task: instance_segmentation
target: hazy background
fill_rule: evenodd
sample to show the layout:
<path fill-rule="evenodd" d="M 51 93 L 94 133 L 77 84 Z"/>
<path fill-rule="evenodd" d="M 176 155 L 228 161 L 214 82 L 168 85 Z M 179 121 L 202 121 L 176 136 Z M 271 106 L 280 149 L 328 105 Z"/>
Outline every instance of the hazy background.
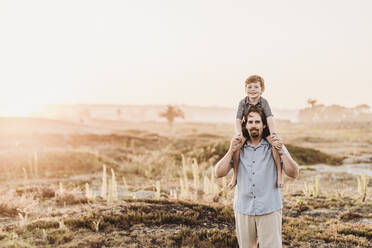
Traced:
<path fill-rule="evenodd" d="M 237 247 L 233 206 L 234 190 L 226 189 L 233 173 L 216 180 L 214 166 L 226 154 L 235 131 L 233 124 L 238 103 L 244 96 L 244 81 L 250 75 L 259 74 L 266 80 L 266 90 L 263 95 L 269 101 L 275 117 L 275 126 L 293 159 L 300 165 L 300 175 L 295 181 L 283 175 L 283 244 L 287 247 L 371 247 L 372 214 L 372 100 L 370 86 L 372 82 L 372 0 L 271 0 L 122 0 L 118 1 L 70 0 L 0 0 L 0 247 L 176 247 Z"/>
<path fill-rule="evenodd" d="M 26 1 L 2 0 L 0 4 L 0 83 L 0 115 L 25 115 L 35 111 L 38 104 L 180 104 L 236 108 L 238 101 L 244 96 L 243 82 L 250 74 L 260 74 L 266 81 L 267 89 L 264 95 L 274 109 L 298 109 L 307 106 L 307 98 L 313 98 L 326 105 L 337 104 L 351 107 L 361 104 L 372 105 L 371 92 L 368 87 L 372 82 L 371 66 L 372 50 L 372 1 L 293 1 L 167 1 L 162 0 L 154 1 Z"/>

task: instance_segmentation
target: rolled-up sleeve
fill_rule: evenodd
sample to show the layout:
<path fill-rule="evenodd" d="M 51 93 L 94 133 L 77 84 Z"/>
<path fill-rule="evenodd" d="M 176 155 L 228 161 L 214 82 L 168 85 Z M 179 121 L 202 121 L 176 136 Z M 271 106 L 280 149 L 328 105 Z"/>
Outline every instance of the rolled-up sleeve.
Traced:
<path fill-rule="evenodd" d="M 283 143 L 283 151 L 286 155 L 292 159 L 293 159 L 290 154 L 288 150 L 287 149 Z"/>
<path fill-rule="evenodd" d="M 288 150 L 287 149 L 283 143 L 283 146 L 282 146 L 284 154 L 286 154 L 289 158 L 293 160 L 293 159 L 290 154 Z M 281 157 L 280 160 L 281 165 L 283 165 L 283 161 Z"/>

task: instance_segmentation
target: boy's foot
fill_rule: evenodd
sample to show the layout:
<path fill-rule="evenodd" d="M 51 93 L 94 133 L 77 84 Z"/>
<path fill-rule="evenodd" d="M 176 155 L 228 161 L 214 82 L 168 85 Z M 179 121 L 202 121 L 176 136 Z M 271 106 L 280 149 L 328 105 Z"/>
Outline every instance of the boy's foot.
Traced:
<path fill-rule="evenodd" d="M 282 179 L 280 178 L 278 178 L 277 181 L 277 187 L 279 188 L 283 188 L 284 184 Z"/>
<path fill-rule="evenodd" d="M 228 188 L 231 189 L 235 187 L 237 183 L 237 179 L 233 177 L 229 184 L 228 183 Z"/>

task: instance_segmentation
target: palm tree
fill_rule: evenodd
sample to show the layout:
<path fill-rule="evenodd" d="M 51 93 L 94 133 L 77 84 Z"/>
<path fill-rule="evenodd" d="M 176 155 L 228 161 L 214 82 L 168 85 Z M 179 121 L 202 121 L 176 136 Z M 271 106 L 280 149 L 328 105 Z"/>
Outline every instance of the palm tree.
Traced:
<path fill-rule="evenodd" d="M 165 110 L 159 113 L 159 116 L 166 119 L 171 128 L 173 125 L 173 121 L 174 123 L 175 118 L 180 118 L 184 119 L 185 117 L 184 112 L 178 107 L 174 105 L 167 105 Z"/>
<path fill-rule="evenodd" d="M 308 101 L 308 104 L 310 104 L 312 108 L 316 105 L 317 100 L 313 99 L 308 99 L 307 103 Z"/>

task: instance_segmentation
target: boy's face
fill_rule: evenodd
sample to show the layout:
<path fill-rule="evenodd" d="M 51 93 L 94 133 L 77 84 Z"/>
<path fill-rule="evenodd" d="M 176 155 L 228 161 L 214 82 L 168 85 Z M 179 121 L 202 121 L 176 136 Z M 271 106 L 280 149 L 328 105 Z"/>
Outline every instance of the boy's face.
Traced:
<path fill-rule="evenodd" d="M 248 97 L 251 98 L 256 98 L 262 95 L 262 90 L 260 82 L 253 82 L 255 83 L 250 83 L 245 86 L 245 90 Z"/>

